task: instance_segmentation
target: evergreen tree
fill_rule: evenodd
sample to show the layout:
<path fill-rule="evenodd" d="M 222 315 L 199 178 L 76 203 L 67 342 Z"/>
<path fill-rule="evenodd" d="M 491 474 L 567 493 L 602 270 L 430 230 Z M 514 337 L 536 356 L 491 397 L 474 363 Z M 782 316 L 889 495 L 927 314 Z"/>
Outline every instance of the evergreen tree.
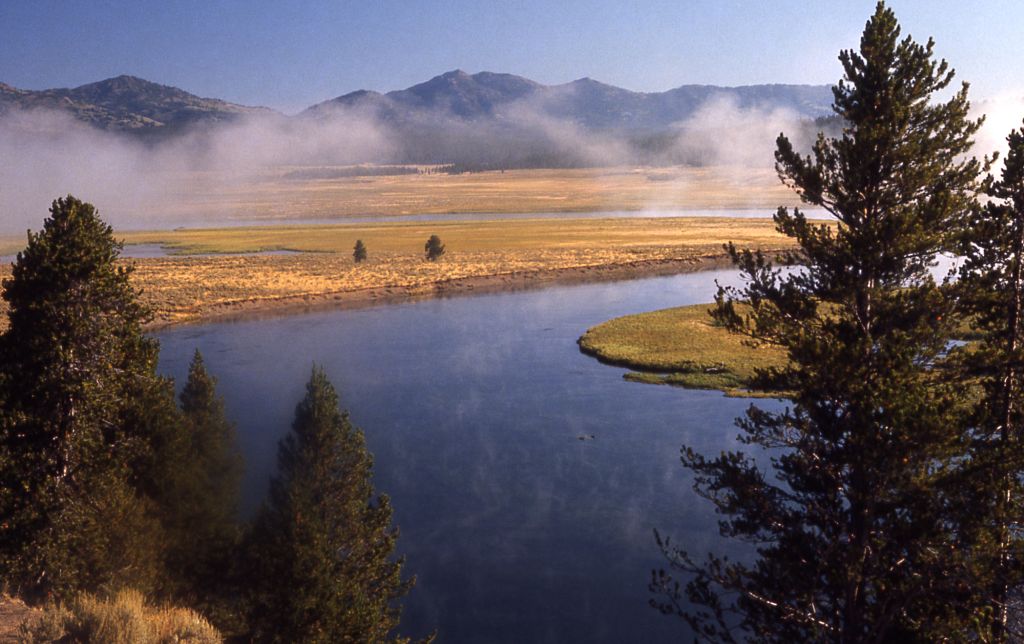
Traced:
<path fill-rule="evenodd" d="M 138 405 L 164 386 L 154 374 L 158 345 L 141 333 L 149 312 L 139 303 L 128 279 L 132 268 L 115 264 L 121 247 L 91 205 L 69 196 L 55 201 L 40 233 L 29 233 L 27 248 L 17 256 L 12 278 L 3 281 L 3 297 L 9 304 L 9 328 L 0 341 L 0 380 L 5 409 L 0 446 L 0 563 L 6 583 L 29 598 L 94 588 L 109 583 L 132 583 L 145 590 L 155 578 L 159 539 L 139 537 L 145 533 L 158 534 L 149 513 L 151 504 L 136 491 L 144 465 L 152 461 L 152 432 L 149 413 Z"/>
<path fill-rule="evenodd" d="M 400 619 L 396 601 L 407 593 L 413 582 L 400 579 L 402 561 L 390 560 L 398 533 L 391 525 L 391 509 L 387 496 L 375 497 L 371 481 L 372 462 L 360 430 L 352 426 L 346 413 L 339 411 L 337 395 L 323 371 L 316 367 L 307 386 L 306 395 L 297 408 L 292 431 L 279 445 L 278 474 L 271 484 L 270 495 L 254 526 L 251 561 L 251 624 L 256 640 L 290 642 L 385 642 Z"/>
<path fill-rule="evenodd" d="M 845 77 L 834 89 L 834 111 L 846 123 L 840 138 L 819 137 L 808 157 L 799 156 L 785 136 L 779 136 L 776 157 L 780 178 L 806 202 L 835 216 L 834 224 L 814 224 L 797 209 L 780 208 L 774 218 L 779 231 L 794 239 L 798 248 L 783 259 L 797 268 L 784 274 L 760 254 L 728 248 L 749 284 L 741 290 L 720 289 L 714 317 L 736 331 L 787 349 L 789 366 L 761 376 L 792 392 L 791 405 L 778 414 L 753 406 L 739 423 L 744 442 L 770 451 L 770 472 L 759 466 L 757 456 L 732 451 L 710 459 L 684 447 L 683 463 L 695 473 L 695 489 L 722 513 L 721 533 L 757 546 L 750 564 L 711 555 L 702 562 L 658 536 L 672 567 L 690 578 L 682 585 L 667 571 L 655 572 L 651 589 L 664 595 L 653 604 L 687 619 L 699 638 L 727 641 L 908 641 L 970 636 L 983 611 L 963 599 L 963 558 L 946 504 L 948 478 L 964 455 L 964 390 L 939 366 L 951 331 L 953 300 L 927 273 L 937 252 L 951 248 L 954 234 L 971 205 L 981 164 L 963 158 L 980 123 L 969 120 L 966 84 L 943 103 L 932 101 L 954 78 L 946 63 L 933 61 L 933 45 L 902 38 L 894 14 L 880 2 L 866 25 L 858 51 L 840 52 Z M 749 314 L 735 304 L 749 301 Z"/>
<path fill-rule="evenodd" d="M 978 344 L 962 354 L 967 378 L 980 384 L 981 393 L 973 421 L 971 458 L 964 467 L 960 486 L 962 539 L 974 554 L 976 580 L 973 586 L 993 617 L 993 642 L 1024 634 L 1011 632 L 1009 604 L 1024 582 L 1024 545 L 1020 530 L 1024 512 L 1024 486 L 1019 474 L 1024 468 L 1024 129 L 1012 131 L 1008 137 L 1009 149 L 999 181 L 990 178 L 985 191 L 992 199 L 973 212 L 966 227 L 962 254 L 964 259 L 959 282 L 965 310 L 981 337 Z"/>
<path fill-rule="evenodd" d="M 425 245 L 426 260 L 431 261 L 436 261 L 442 257 L 445 253 L 445 246 L 437 235 L 431 235 Z"/>
<path fill-rule="evenodd" d="M 366 260 L 368 255 L 366 247 L 361 239 L 356 241 L 353 252 L 353 258 L 355 263 L 360 263 Z"/>
<path fill-rule="evenodd" d="M 230 586 L 233 556 L 240 542 L 238 511 L 242 462 L 236 445 L 235 426 L 226 419 L 223 402 L 216 391 L 216 380 L 207 372 L 200 352 L 196 350 L 189 369 L 188 380 L 180 395 L 183 430 L 160 467 L 164 470 L 160 478 L 166 485 L 159 495 L 164 502 L 164 513 L 169 535 L 168 569 L 176 582 L 172 594 L 223 627 L 230 627 L 231 599 L 235 593 Z"/>

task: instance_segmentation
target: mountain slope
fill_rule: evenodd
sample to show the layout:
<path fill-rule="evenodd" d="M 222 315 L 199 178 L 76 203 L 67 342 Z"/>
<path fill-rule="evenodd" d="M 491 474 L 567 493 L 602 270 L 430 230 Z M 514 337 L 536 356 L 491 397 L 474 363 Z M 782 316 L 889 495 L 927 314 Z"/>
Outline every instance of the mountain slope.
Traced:
<path fill-rule="evenodd" d="M 233 120 L 244 114 L 273 114 L 272 110 L 238 105 L 217 99 L 202 98 L 174 87 L 162 85 L 131 76 L 124 75 L 68 89 L 64 88 L 37 91 L 23 90 L 0 84 L 0 113 L 14 108 L 29 109 L 41 108 L 67 113 L 77 119 L 100 129 L 141 133 L 159 131 L 167 134 L 179 132 L 190 126 L 200 124 L 214 124 Z"/>

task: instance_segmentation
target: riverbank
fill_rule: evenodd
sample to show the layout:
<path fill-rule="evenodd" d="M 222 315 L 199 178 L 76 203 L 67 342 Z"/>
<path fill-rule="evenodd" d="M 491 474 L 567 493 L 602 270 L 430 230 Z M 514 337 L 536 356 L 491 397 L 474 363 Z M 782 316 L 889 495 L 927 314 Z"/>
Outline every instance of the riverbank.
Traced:
<path fill-rule="evenodd" d="M 379 304 L 404 302 L 435 297 L 452 297 L 543 288 L 549 286 L 625 280 L 719 269 L 731 266 L 731 260 L 723 253 L 715 255 L 629 262 L 624 264 L 602 264 L 577 267 L 528 270 L 440 279 L 407 285 L 391 285 L 273 297 L 244 297 L 208 304 L 199 309 L 174 316 L 158 311 L 156 319 L 148 325 L 148 330 L 157 330 L 175 325 L 298 313 L 328 308 L 357 308 Z"/>
<path fill-rule="evenodd" d="M 718 268 L 730 265 L 721 248 L 729 240 L 742 247 L 756 247 L 771 252 L 790 245 L 769 220 L 683 217 L 630 219 L 548 219 L 501 221 L 409 222 L 308 226 L 281 226 L 126 233 L 128 243 L 163 245 L 174 255 L 128 260 L 136 266 L 132 279 L 155 315 L 151 328 L 223 318 L 331 306 L 355 306 L 428 297 L 541 287 L 549 284 L 626 279 Z M 440 235 L 448 250 L 439 262 L 427 262 L 423 255 L 423 244 L 430 234 Z M 350 252 L 357 238 L 363 240 L 369 251 L 369 260 L 355 265 Z M 268 250 L 295 251 L 280 255 L 243 255 Z M 0 275 L 10 276 L 10 265 L 4 265 Z"/>

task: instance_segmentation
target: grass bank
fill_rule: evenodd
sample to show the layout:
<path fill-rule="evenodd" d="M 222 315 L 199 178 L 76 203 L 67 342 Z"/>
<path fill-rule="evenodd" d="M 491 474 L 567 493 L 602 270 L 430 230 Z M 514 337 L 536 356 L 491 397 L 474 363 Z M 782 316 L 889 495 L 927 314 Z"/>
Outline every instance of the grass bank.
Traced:
<path fill-rule="evenodd" d="M 631 278 L 721 266 L 722 244 L 729 241 L 770 251 L 789 247 L 790 241 L 776 232 L 771 220 L 686 217 L 674 218 L 544 219 L 489 221 L 402 222 L 233 228 L 120 233 L 127 243 L 162 244 L 177 254 L 167 257 L 129 260 L 137 266 L 133 278 L 143 300 L 155 310 L 157 326 L 267 310 L 351 303 L 367 303 L 453 293 L 522 288 L 549 283 Z M 425 262 L 422 247 L 430 234 L 439 234 L 448 251 L 439 262 Z M 351 251 L 356 239 L 362 239 L 370 252 L 367 262 L 354 264 Z M 248 256 L 239 253 L 290 249 L 297 254 Z M 0 276 L 10 275 L 10 265 L 0 266 Z"/>
<path fill-rule="evenodd" d="M 784 365 L 786 355 L 780 348 L 768 345 L 754 347 L 744 343 L 743 338 L 714 324 L 708 313 L 711 304 L 700 304 L 620 317 L 588 329 L 578 341 L 582 351 L 605 362 L 635 370 L 625 376 L 629 380 L 699 389 L 717 389 L 734 396 L 771 395 L 750 390 L 750 381 L 757 369 Z"/>

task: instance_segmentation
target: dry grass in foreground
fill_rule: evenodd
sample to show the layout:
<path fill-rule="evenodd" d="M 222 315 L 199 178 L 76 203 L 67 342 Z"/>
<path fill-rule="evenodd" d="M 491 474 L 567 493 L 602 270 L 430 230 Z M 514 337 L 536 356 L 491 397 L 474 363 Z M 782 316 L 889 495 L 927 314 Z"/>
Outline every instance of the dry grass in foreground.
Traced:
<path fill-rule="evenodd" d="M 443 290 L 514 287 L 545 280 L 584 280 L 602 276 L 627 277 L 652 272 L 677 272 L 722 254 L 721 244 L 732 240 L 739 245 L 774 250 L 790 244 L 768 220 L 716 218 L 564 219 L 288 226 L 133 233 L 124 235 L 129 243 L 161 243 L 178 251 L 208 253 L 239 253 L 279 249 L 305 251 L 291 255 L 178 256 L 137 260 L 134 279 L 145 301 L 155 308 L 158 324 L 183 322 L 240 311 L 337 300 L 362 302 L 430 294 Z M 422 248 L 429 234 L 439 234 L 448 250 L 440 262 L 425 262 Z M 362 239 L 369 249 L 369 260 L 356 266 L 351 255 L 355 239 Z"/>
<path fill-rule="evenodd" d="M 216 629 L 200 615 L 188 609 L 173 607 L 156 607 L 148 604 L 142 594 L 133 590 L 122 590 L 108 599 L 102 599 L 86 594 L 81 595 L 68 606 L 54 606 L 47 609 L 36 619 L 27 621 L 21 628 L 22 642 L 51 642 L 60 641 L 83 642 L 101 642 L 111 644 L 169 644 L 179 642 L 191 642 L 197 644 L 213 644 L 221 642 L 222 638 Z"/>

